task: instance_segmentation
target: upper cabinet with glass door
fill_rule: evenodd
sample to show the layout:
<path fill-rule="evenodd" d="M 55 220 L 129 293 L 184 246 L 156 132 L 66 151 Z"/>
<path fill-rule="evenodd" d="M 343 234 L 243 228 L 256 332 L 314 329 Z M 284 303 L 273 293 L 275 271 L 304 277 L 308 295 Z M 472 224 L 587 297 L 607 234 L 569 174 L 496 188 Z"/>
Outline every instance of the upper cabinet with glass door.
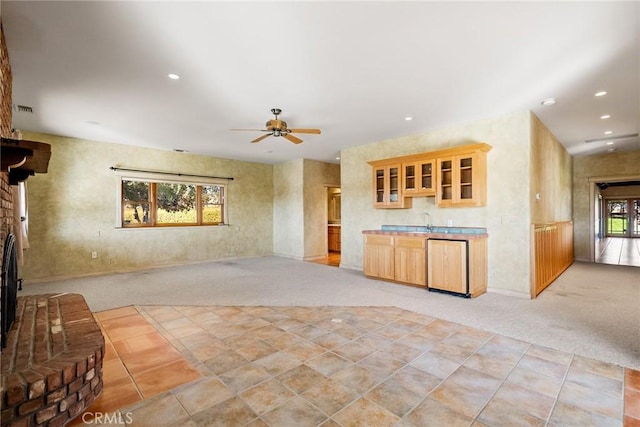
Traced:
<path fill-rule="evenodd" d="M 484 143 L 478 143 L 453 148 L 369 162 L 373 169 L 374 208 L 411 208 L 412 197 L 425 196 L 435 196 L 438 207 L 461 207 L 482 206 L 486 205 L 486 154 L 493 147 Z"/>
<path fill-rule="evenodd" d="M 437 170 L 438 190 L 435 195 L 438 207 L 469 207 L 486 205 L 486 150 L 474 150 L 466 152 L 454 153 L 448 156 L 437 158 Z"/>
<path fill-rule="evenodd" d="M 433 196 L 436 192 L 436 188 L 435 157 L 427 159 L 404 163 L 402 165 L 404 174 L 403 175 L 403 194 L 410 196 Z"/>
<path fill-rule="evenodd" d="M 374 207 L 379 208 L 411 208 L 411 200 L 405 198 L 401 187 L 402 181 L 402 168 L 400 163 L 376 162 L 372 162 L 373 170 Z"/>

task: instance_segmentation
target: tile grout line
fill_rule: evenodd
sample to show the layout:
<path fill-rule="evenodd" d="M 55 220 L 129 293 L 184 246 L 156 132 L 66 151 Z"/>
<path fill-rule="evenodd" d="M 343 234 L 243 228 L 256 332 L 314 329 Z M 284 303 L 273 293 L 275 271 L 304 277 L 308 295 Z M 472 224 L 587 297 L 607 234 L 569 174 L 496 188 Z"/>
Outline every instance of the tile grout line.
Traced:
<path fill-rule="evenodd" d="M 141 401 L 145 399 L 142 393 L 134 379 L 133 376 L 124 360 L 114 344 L 111 338 L 109 340 L 115 354 L 127 373 L 128 378 L 133 385 Z M 100 320 L 101 327 L 102 325 L 103 330 L 109 334 L 107 329 Z"/>
<path fill-rule="evenodd" d="M 571 354 L 571 358 L 569 362 L 565 373 L 564 373 L 562 381 L 559 388 L 556 396 L 555 396 L 553 404 L 550 410 L 545 423 L 545 427 L 549 425 L 553 413 L 559 401 L 559 397 L 564 387 L 567 376 L 568 378 L 570 368 L 573 363 L 575 356 L 574 354 Z"/>

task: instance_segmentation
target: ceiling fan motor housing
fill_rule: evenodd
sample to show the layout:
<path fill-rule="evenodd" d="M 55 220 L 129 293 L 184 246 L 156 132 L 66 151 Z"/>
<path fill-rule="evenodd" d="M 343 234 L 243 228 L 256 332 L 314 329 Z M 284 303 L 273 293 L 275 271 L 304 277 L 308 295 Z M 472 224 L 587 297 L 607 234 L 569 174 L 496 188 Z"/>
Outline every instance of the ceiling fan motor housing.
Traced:
<path fill-rule="evenodd" d="M 273 119 L 266 122 L 266 129 L 268 130 L 272 130 L 285 131 L 288 129 L 287 124 L 285 121 Z"/>

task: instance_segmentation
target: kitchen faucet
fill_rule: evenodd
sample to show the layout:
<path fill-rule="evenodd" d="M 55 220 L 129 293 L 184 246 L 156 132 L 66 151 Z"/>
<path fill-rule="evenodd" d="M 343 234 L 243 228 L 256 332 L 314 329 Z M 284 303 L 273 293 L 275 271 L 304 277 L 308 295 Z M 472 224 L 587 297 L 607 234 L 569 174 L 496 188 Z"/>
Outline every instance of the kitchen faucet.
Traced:
<path fill-rule="evenodd" d="M 424 214 L 426 217 L 426 222 L 427 232 L 431 232 L 432 230 L 431 217 L 429 212 L 425 211 Z"/>

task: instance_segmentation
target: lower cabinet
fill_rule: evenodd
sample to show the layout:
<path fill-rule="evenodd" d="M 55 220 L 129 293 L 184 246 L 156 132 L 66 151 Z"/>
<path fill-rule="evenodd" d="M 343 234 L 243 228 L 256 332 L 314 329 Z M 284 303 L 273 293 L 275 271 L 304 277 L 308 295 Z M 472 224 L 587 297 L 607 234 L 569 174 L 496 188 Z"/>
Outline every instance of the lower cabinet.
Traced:
<path fill-rule="evenodd" d="M 394 280 L 395 279 L 394 268 L 394 258 L 393 237 L 380 235 L 365 235 L 364 263 L 364 274 L 371 277 Z"/>
<path fill-rule="evenodd" d="M 452 239 L 371 234 L 364 234 L 364 272 L 366 276 L 426 287 L 430 290 L 441 291 L 467 297 L 475 297 L 487 291 L 487 238 Z"/>
<path fill-rule="evenodd" d="M 394 244 L 394 252 L 395 280 L 421 286 L 426 286 L 426 240 L 423 238 L 401 237 L 396 237 Z"/>
<path fill-rule="evenodd" d="M 333 252 L 341 252 L 341 226 L 328 226 L 328 251 Z"/>
<path fill-rule="evenodd" d="M 365 235 L 364 260 L 364 274 L 370 277 L 392 280 L 415 285 L 426 286 L 426 238 L 377 235 Z"/>
<path fill-rule="evenodd" d="M 427 246 L 427 280 L 429 289 L 433 290 L 449 292 L 468 297 L 475 297 L 487 291 L 487 282 L 486 239 L 460 240 L 438 239 L 429 239 Z"/>

